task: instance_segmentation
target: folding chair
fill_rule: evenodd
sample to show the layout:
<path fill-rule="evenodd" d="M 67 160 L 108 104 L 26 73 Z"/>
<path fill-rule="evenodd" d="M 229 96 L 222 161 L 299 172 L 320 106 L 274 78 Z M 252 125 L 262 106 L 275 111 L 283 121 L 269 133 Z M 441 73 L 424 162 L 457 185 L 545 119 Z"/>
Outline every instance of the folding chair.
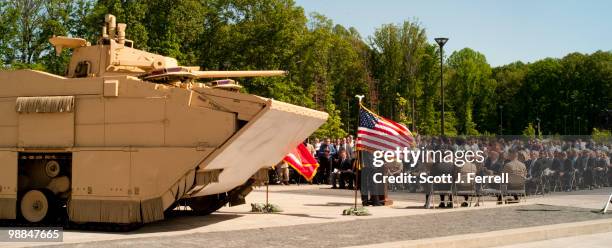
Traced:
<path fill-rule="evenodd" d="M 481 201 L 484 205 L 484 199 L 482 199 L 485 194 L 483 190 L 484 190 L 484 184 L 482 183 L 476 183 L 475 186 L 477 201 L 475 205 L 475 207 L 481 206 L 480 205 Z"/>
<path fill-rule="evenodd" d="M 438 184 L 434 183 L 433 185 L 432 183 L 432 190 L 431 199 L 432 205 L 434 209 L 437 207 L 435 200 L 437 195 L 443 195 L 447 196 L 452 197 L 452 201 L 453 207 L 454 208 L 457 206 L 456 201 L 456 196 L 454 196 L 454 185 L 453 183 L 449 183 L 445 184 L 439 183 Z"/>
<path fill-rule="evenodd" d="M 502 201 L 506 202 L 507 204 L 507 200 L 504 200 L 504 197 L 509 195 L 512 196 L 522 196 L 525 202 L 527 202 L 526 201 L 525 178 L 523 176 L 512 174 L 508 174 L 508 178 L 509 182 L 502 184 Z"/>
<path fill-rule="evenodd" d="M 492 196 L 496 198 L 497 199 L 501 197 L 502 201 L 497 201 L 498 204 L 503 204 L 504 193 L 502 190 L 502 184 L 498 183 L 490 183 L 482 186 L 482 195 L 485 196 Z"/>
<path fill-rule="evenodd" d="M 471 182 L 469 183 L 455 183 L 454 187 L 455 191 L 454 193 L 455 197 L 464 196 L 468 196 L 469 202 L 468 202 L 470 207 L 472 206 L 472 202 L 474 197 L 477 197 L 476 183 L 475 182 Z M 463 182 L 468 181 L 466 180 L 467 176 L 467 175 L 462 174 L 462 178 Z"/>
<path fill-rule="evenodd" d="M 452 198 L 453 209 L 457 206 L 456 202 L 456 198 L 454 195 L 454 182 L 456 177 L 455 166 L 450 163 L 440 163 L 438 164 L 434 164 L 431 171 L 430 176 L 437 176 L 448 175 L 448 174 L 452 175 L 451 183 L 433 183 L 432 186 L 431 202 L 434 208 L 436 207 L 435 200 L 437 195 L 444 195 Z"/>
<path fill-rule="evenodd" d="M 578 188 L 577 182 L 578 184 L 577 177 L 577 169 L 575 169 L 571 172 L 570 176 L 569 185 L 570 183 L 569 188 L 572 191 L 579 189 Z"/>

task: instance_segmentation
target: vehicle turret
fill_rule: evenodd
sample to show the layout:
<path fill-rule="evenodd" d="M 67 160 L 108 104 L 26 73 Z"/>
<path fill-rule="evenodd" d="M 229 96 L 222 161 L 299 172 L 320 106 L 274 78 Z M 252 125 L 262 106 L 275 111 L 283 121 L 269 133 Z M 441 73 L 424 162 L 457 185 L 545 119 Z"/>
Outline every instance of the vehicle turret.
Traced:
<path fill-rule="evenodd" d="M 134 48 L 134 42 L 126 38 L 127 25 L 123 23 L 116 23 L 116 17 L 107 13 L 101 35 L 95 46 L 83 39 L 60 36 L 51 37 L 49 41 L 55 48 L 56 54 L 60 54 L 65 47 L 73 50 L 66 76 L 72 78 L 95 77 L 118 75 L 130 75 L 152 80 L 165 77 L 180 77 L 189 79 L 208 78 L 248 77 L 277 76 L 283 76 L 287 72 L 278 70 L 264 71 L 202 71 L 196 66 L 180 66 L 175 58 L 165 56 L 148 52 Z"/>

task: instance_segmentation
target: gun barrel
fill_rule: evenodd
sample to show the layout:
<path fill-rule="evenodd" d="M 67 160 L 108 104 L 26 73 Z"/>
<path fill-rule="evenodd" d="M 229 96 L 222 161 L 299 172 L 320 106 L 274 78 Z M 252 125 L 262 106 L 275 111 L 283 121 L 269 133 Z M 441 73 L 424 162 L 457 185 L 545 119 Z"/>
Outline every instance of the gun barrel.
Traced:
<path fill-rule="evenodd" d="M 283 76 L 287 74 L 287 71 L 277 70 L 264 70 L 260 71 L 193 71 L 192 73 L 198 78 L 218 78 L 239 77 L 262 77 L 279 76 Z"/>

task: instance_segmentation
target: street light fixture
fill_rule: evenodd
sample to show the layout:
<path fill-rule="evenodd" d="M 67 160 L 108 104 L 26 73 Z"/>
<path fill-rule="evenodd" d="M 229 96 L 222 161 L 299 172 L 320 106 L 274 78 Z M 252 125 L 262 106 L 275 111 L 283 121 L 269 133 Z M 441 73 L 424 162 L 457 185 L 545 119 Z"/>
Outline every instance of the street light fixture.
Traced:
<path fill-rule="evenodd" d="M 441 38 L 436 38 L 434 39 L 439 46 L 440 48 L 440 82 L 441 90 L 440 88 L 441 96 L 441 135 L 444 136 L 444 131 L 445 127 L 444 122 L 444 114 L 445 116 L 444 109 L 444 94 L 443 73 L 443 47 L 448 40 L 448 38 L 444 38 L 440 37 Z"/>

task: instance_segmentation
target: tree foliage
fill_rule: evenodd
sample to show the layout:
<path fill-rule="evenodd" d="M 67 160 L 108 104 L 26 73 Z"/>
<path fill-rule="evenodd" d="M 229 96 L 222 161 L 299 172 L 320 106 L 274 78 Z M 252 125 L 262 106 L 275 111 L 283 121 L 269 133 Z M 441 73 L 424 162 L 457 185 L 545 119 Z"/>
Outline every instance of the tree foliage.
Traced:
<path fill-rule="evenodd" d="M 473 135 L 478 134 L 476 122 L 490 112 L 491 97 L 495 88 L 495 81 L 491 79 L 491 69 L 484 55 L 469 48 L 465 48 L 452 54 L 448 60 L 448 64 L 450 77 L 448 81 L 449 98 L 449 103 L 454 107 L 455 113 L 459 120 L 456 127 L 459 132 L 464 134 Z"/>
<path fill-rule="evenodd" d="M 353 28 L 336 24 L 330 19 L 318 13 L 307 14 L 291 0 L 147 0 L 143 1 L 121 0 L 0 0 L 0 68 L 7 69 L 31 68 L 63 75 L 71 52 L 57 57 L 47 41 L 53 34 L 85 38 L 93 43 L 97 41 L 105 13 L 117 15 L 117 21 L 128 23 L 127 38 L 133 40 L 137 48 L 177 58 L 180 64 L 200 66 L 203 70 L 234 70 L 277 69 L 289 71 L 289 76 L 282 78 L 239 79 L 247 92 L 328 112 L 331 118 L 315 135 L 337 137 L 356 131 L 358 113 L 357 94 L 367 95 L 363 103 L 384 116 L 406 124 L 411 130 L 423 134 L 440 134 L 440 53 L 437 45 L 429 39 L 421 23 L 416 20 L 395 24 L 383 24 L 369 37 L 363 37 Z M 547 58 L 531 63 L 517 62 L 493 68 L 487 62 L 485 55 L 465 47 L 445 58 L 445 133 L 451 135 L 492 133 L 521 134 L 527 127 L 539 124 L 543 134 L 586 134 L 594 130 L 610 129 L 612 88 L 612 52 L 599 51 L 591 54 L 572 53 L 560 59 Z"/>

